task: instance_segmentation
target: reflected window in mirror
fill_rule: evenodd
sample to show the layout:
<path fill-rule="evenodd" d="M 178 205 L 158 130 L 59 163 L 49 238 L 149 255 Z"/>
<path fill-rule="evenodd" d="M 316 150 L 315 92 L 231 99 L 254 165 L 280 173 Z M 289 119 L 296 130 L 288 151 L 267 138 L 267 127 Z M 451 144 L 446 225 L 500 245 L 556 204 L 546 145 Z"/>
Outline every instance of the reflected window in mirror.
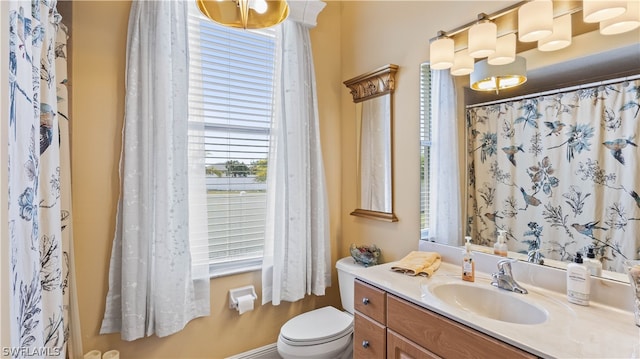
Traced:
<path fill-rule="evenodd" d="M 424 63 L 420 65 L 420 101 L 419 105 L 420 117 L 420 240 L 429 240 L 429 222 L 430 218 L 429 207 L 429 170 L 431 146 L 431 80 L 430 67 L 428 63 Z"/>
<path fill-rule="evenodd" d="M 448 70 L 431 70 L 429 64 L 421 64 L 420 73 L 420 122 L 421 180 L 420 191 L 421 239 L 445 244 L 460 245 L 462 238 L 462 223 L 460 193 L 460 183 L 458 145 L 460 138 L 457 111 L 456 91 L 454 81 Z"/>

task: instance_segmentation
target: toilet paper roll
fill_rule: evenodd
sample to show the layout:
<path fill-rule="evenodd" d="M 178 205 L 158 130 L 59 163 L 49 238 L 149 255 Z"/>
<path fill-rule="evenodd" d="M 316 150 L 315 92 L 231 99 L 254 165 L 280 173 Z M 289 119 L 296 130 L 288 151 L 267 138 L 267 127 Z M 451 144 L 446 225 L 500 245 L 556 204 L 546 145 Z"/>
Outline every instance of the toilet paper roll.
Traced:
<path fill-rule="evenodd" d="M 254 309 L 254 299 L 253 295 L 249 294 L 238 297 L 238 308 L 239 314 L 242 314 L 246 312 L 251 311 Z"/>
<path fill-rule="evenodd" d="M 102 359 L 119 359 L 119 351 L 115 350 L 111 350 L 106 352 L 105 352 L 102 357 Z"/>
<path fill-rule="evenodd" d="M 101 351 L 97 350 L 92 350 L 84 354 L 83 358 L 86 359 L 101 359 L 102 354 Z"/>

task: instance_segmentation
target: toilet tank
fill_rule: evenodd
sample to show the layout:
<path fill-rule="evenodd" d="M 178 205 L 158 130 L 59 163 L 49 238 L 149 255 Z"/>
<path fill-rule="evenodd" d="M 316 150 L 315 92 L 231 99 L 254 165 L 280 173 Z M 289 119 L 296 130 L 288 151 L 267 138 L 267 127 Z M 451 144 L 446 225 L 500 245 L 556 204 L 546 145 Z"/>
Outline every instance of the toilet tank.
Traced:
<path fill-rule="evenodd" d="M 351 257 L 346 257 L 337 261 L 336 266 L 338 274 L 338 282 L 342 306 L 346 311 L 352 314 L 354 313 L 354 286 L 355 272 L 365 268 L 363 265 L 355 263 L 355 260 Z"/>

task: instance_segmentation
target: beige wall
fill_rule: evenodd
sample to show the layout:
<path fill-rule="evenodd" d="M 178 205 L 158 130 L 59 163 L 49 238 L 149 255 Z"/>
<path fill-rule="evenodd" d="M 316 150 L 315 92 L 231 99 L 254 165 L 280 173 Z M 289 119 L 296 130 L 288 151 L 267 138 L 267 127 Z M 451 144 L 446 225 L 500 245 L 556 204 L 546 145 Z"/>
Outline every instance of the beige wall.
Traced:
<path fill-rule="evenodd" d="M 469 22 L 480 12 L 491 13 L 516 1 L 329 1 L 318 20 L 318 26 L 311 33 L 315 60 L 323 152 L 329 193 L 333 260 L 347 254 L 349 243 L 378 245 L 382 250 L 384 261 L 396 260 L 417 247 L 419 235 L 419 147 L 418 138 L 419 64 L 428 60 L 428 41 L 439 30 L 449 30 Z M 230 288 L 250 284 L 260 287 L 260 272 L 255 272 L 212 280 L 210 317 L 193 320 L 181 333 L 162 339 L 153 337 L 129 343 L 121 341 L 118 335 L 98 335 L 107 291 L 108 269 L 118 192 L 118 164 L 124 103 L 125 51 L 129 1 L 74 1 L 72 33 L 72 138 L 74 229 L 79 295 L 84 349 L 120 349 L 123 358 L 216 358 L 226 356 L 275 342 L 280 327 L 289 317 L 323 305 L 339 305 L 335 272 L 333 287 L 325 298 L 311 297 L 297 303 L 261 307 L 242 316 L 228 309 L 227 294 Z M 394 97 L 394 169 L 394 210 L 400 222 L 390 223 L 349 216 L 356 207 L 355 124 L 354 118 L 355 106 L 343 81 L 389 63 L 399 64 Z"/>
<path fill-rule="evenodd" d="M 228 289 L 253 283 L 260 293 L 261 274 L 254 272 L 211 280 L 211 316 L 194 320 L 180 333 L 161 339 L 153 337 L 130 342 L 121 341 L 118 334 L 98 335 L 107 293 L 108 270 L 118 193 L 118 170 L 124 103 L 125 45 L 130 3 L 125 1 L 74 1 L 72 25 L 72 66 L 71 73 L 73 106 L 72 111 L 72 167 L 74 223 L 74 233 L 78 290 L 84 351 L 118 349 L 122 358 L 219 358 L 275 342 L 281 325 L 289 318 L 305 311 L 325 305 L 339 306 L 336 275 L 334 270 L 333 286 L 325 297 L 310 297 L 301 301 L 276 307 L 269 304 L 241 316 L 228 308 Z M 339 254 L 341 162 L 340 141 L 340 96 L 341 90 L 339 34 L 339 5 L 331 2 L 319 16 L 320 25 L 312 31 L 316 72 L 323 75 L 317 77 L 323 146 L 331 214 L 332 258 L 337 259 Z"/>
<path fill-rule="evenodd" d="M 397 64 L 399 68 L 396 78 L 396 89 L 393 96 L 394 142 L 393 169 L 394 212 L 400 220 L 395 223 L 380 222 L 348 215 L 357 206 L 355 126 L 354 118 L 355 106 L 345 86 L 342 92 L 342 125 L 341 129 L 342 143 L 342 252 L 346 253 L 349 243 L 374 244 L 381 248 L 384 261 L 397 260 L 418 247 L 419 231 L 419 65 L 428 60 L 429 39 L 435 36 L 438 30 L 450 30 L 473 20 L 476 14 L 482 12 L 491 13 L 514 2 L 478 1 L 473 2 L 427 1 L 349 1 L 342 4 L 342 81 L 370 71 L 388 63 Z"/>

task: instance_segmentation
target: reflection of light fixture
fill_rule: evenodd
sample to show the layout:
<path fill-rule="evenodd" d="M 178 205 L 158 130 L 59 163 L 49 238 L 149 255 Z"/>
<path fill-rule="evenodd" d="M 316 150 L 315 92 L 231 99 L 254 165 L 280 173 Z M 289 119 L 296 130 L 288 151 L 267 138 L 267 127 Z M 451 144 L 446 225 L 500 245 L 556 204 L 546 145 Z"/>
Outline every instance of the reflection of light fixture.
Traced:
<path fill-rule="evenodd" d="M 474 71 L 474 58 L 468 55 L 468 50 L 465 49 L 455 53 L 454 62 L 452 67 L 450 71 L 451 75 L 456 76 L 468 75 Z"/>
<path fill-rule="evenodd" d="M 432 41 L 430 45 L 430 68 L 437 70 L 448 69 L 453 65 L 454 59 L 454 42 L 451 38 L 446 37 L 444 32 L 439 31 L 436 40 Z"/>
<path fill-rule="evenodd" d="M 531 42 L 539 40 L 552 34 L 553 28 L 553 5 L 551 0 L 536 0 L 523 4 L 518 10 L 518 37 L 521 42 Z"/>
<path fill-rule="evenodd" d="M 496 24 L 490 21 L 484 13 L 478 14 L 478 22 L 470 27 L 468 31 L 468 45 L 469 55 L 475 58 L 479 58 L 486 57 L 495 52 L 496 48 L 497 28 Z"/>
<path fill-rule="evenodd" d="M 608 0 L 609 1 L 601 0 L 583 0 L 583 18 L 584 22 L 591 23 L 603 21 L 613 18 L 622 14 L 626 11 L 626 1 Z"/>
<path fill-rule="evenodd" d="M 436 38 L 431 39 L 430 48 L 431 69 L 450 69 L 452 76 L 459 76 L 470 71 L 469 60 L 463 56 L 464 50 L 468 50 L 468 55 L 476 59 L 486 57 L 484 61 L 477 62 L 471 76 L 473 81 L 472 88 L 476 90 L 497 90 L 520 85 L 526 81 L 526 60 L 515 56 L 516 51 L 530 48 L 517 42 L 528 42 L 537 41 L 539 51 L 554 51 L 570 46 L 573 37 L 591 31 L 592 25 L 572 27 L 573 16 L 582 11 L 585 22 L 600 22 L 600 32 L 604 35 L 618 34 L 640 28 L 640 0 L 593 0 L 567 1 L 568 5 L 562 4 L 556 7 L 560 0 L 526 0 L 511 5 L 488 15 L 482 13 L 473 21 L 445 32 L 441 30 Z M 501 38 L 497 37 L 499 31 Z"/>
<path fill-rule="evenodd" d="M 196 0 L 198 7 L 203 14 L 210 19 L 222 25 L 236 28 L 249 29 L 255 29 L 269 27 L 277 24 L 283 21 L 288 16 L 289 10 L 288 3 L 284 0 Z"/>
<path fill-rule="evenodd" d="M 497 39 L 496 50 L 493 54 L 489 55 L 488 59 L 488 63 L 492 65 L 502 65 L 510 63 L 515 60 L 516 52 L 516 37 L 515 33 L 511 33 L 503 36 Z"/>
<path fill-rule="evenodd" d="M 572 40 L 571 14 L 567 14 L 554 19 L 553 34 L 538 41 L 538 49 L 541 51 L 555 51 L 566 47 L 570 45 Z"/>
<path fill-rule="evenodd" d="M 516 60 L 509 64 L 496 66 L 488 64 L 487 60 L 483 60 L 476 63 L 474 71 L 470 76 L 471 88 L 478 91 L 494 91 L 497 93 L 501 90 L 517 86 L 522 84 L 527 81 L 526 74 L 526 60 L 522 57 L 516 55 Z"/>
<path fill-rule="evenodd" d="M 630 31 L 640 27 L 640 2 L 637 0 L 631 0 L 627 2 L 627 11 L 621 15 L 611 19 L 600 22 L 600 33 L 604 35 L 611 35 L 618 34 Z"/>

